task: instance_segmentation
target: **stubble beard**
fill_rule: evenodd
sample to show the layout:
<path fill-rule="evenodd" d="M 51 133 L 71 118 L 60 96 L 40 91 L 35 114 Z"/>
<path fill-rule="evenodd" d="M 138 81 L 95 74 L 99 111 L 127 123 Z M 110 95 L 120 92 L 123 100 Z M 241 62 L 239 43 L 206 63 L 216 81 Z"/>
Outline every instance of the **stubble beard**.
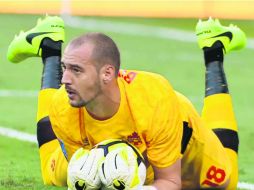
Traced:
<path fill-rule="evenodd" d="M 77 102 L 70 102 L 72 101 L 69 102 L 72 107 L 79 108 L 83 107 L 88 103 L 86 102 L 85 101 L 81 99 L 82 100 L 80 100 Z"/>
<path fill-rule="evenodd" d="M 94 85 L 97 86 L 97 90 L 94 96 L 90 98 L 90 99 L 86 101 L 87 100 L 82 99 L 82 98 L 78 93 L 79 99 L 77 102 L 71 102 L 71 101 L 69 102 L 72 107 L 78 108 L 85 107 L 89 105 L 100 95 L 102 91 L 100 83 L 99 82 L 96 84 Z"/>

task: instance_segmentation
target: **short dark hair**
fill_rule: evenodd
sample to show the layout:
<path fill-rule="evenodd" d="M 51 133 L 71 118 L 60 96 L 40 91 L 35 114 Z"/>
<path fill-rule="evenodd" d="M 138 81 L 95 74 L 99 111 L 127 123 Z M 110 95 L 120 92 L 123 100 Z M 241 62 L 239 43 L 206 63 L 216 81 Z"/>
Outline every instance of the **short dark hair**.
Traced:
<path fill-rule="evenodd" d="M 120 53 L 118 48 L 115 42 L 108 36 L 102 33 L 92 32 L 91 33 L 87 33 L 71 41 L 71 46 L 77 47 L 81 46 L 86 43 L 92 43 L 94 46 L 92 53 L 92 59 L 96 61 L 97 65 L 97 68 L 101 69 L 100 68 L 107 63 L 112 64 L 115 68 L 115 75 L 117 78 L 120 67 Z"/>

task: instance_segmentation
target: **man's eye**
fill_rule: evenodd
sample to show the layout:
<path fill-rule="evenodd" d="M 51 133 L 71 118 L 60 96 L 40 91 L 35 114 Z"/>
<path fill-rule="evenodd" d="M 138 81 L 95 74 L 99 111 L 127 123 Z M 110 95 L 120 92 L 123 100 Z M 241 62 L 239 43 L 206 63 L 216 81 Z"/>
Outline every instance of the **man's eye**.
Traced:
<path fill-rule="evenodd" d="M 76 73 L 80 73 L 80 70 L 77 68 L 73 68 L 73 71 Z"/>

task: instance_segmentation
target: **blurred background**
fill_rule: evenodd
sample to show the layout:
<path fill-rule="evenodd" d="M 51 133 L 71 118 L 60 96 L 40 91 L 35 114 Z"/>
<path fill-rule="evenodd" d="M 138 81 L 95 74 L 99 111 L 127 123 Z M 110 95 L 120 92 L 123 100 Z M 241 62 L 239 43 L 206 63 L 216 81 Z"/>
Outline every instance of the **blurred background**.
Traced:
<path fill-rule="evenodd" d="M 225 58 L 225 70 L 233 100 L 236 116 L 239 126 L 240 143 L 239 158 L 239 170 L 240 180 L 238 189 L 254 189 L 254 145 L 253 141 L 254 131 L 254 100 L 253 96 L 254 92 L 254 0 L 199 0 L 195 1 L 189 0 L 22 0 L 0 0 L 0 129 L 0 190 L 33 189 L 67 189 L 62 188 L 43 186 L 40 171 L 40 164 L 36 139 L 36 119 L 37 97 L 40 86 L 42 67 L 40 58 L 30 58 L 19 64 L 13 64 L 7 61 L 6 56 L 7 49 L 15 34 L 22 30 L 26 31 L 35 26 L 36 20 L 46 14 L 59 15 L 65 20 L 66 42 L 63 47 L 73 38 L 86 32 L 96 31 L 106 33 L 117 43 L 121 52 L 122 69 L 133 69 L 150 71 L 161 74 L 167 78 L 175 89 L 186 95 L 193 103 L 199 112 L 201 112 L 204 94 L 204 72 L 203 53 L 198 47 L 195 35 L 195 26 L 199 18 L 207 19 L 208 17 L 219 18 L 223 25 L 236 24 L 246 33 L 248 41 L 245 49 L 227 54 Z"/>
<path fill-rule="evenodd" d="M 62 13 L 74 15 L 93 16 L 118 16 L 122 17 L 124 16 L 137 17 L 184 18 L 196 18 L 213 16 L 214 17 L 225 18 L 248 19 L 254 19 L 254 0 L 177 0 L 0 0 L 0 12 L 3 13 L 42 14 L 46 13 L 53 14 L 58 14 Z"/>

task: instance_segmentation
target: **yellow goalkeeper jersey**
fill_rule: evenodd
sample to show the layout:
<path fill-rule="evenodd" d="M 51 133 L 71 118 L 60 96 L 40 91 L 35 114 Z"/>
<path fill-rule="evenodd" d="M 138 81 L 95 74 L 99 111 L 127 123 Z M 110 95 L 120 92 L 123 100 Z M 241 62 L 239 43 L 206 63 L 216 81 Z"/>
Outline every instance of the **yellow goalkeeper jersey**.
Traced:
<path fill-rule="evenodd" d="M 116 114 L 109 119 L 100 121 L 93 118 L 88 114 L 85 108 L 71 108 L 64 86 L 55 94 L 50 112 L 50 118 L 54 132 L 65 148 L 67 159 L 70 159 L 72 155 L 79 147 L 89 148 L 102 141 L 111 138 L 119 138 L 124 139 L 136 146 L 142 152 L 147 151 L 149 162 L 158 167 L 167 167 L 174 163 L 180 156 L 182 130 L 182 120 L 180 115 L 178 102 L 175 94 L 168 81 L 161 76 L 156 74 L 146 72 L 121 70 L 119 73 L 118 84 L 120 89 L 121 99 L 120 105 Z"/>
<path fill-rule="evenodd" d="M 104 140 L 112 138 L 117 138 L 126 140 L 138 148 L 146 157 L 150 164 L 160 168 L 164 168 L 173 164 L 177 159 L 182 158 L 182 171 L 183 187 L 199 187 L 207 178 L 207 173 L 212 166 L 209 162 L 213 160 L 224 159 L 221 152 L 217 153 L 223 149 L 218 140 L 216 140 L 211 131 L 207 132 L 194 108 L 188 100 L 180 94 L 175 92 L 167 80 L 161 76 L 157 74 L 140 71 L 134 71 L 120 70 L 118 80 L 118 84 L 120 89 L 121 99 L 120 105 L 116 114 L 108 120 L 97 120 L 90 116 L 85 108 L 77 108 L 71 107 L 67 94 L 63 85 L 54 95 L 49 114 L 50 119 L 54 132 L 61 143 L 62 149 L 68 161 L 74 152 L 81 147 L 90 149 L 96 144 Z M 187 129 L 191 128 L 191 132 L 185 148 L 186 148 L 184 155 L 180 154 L 183 148 L 182 140 L 183 136 L 183 123 L 187 124 Z M 206 139 L 213 140 L 216 147 L 218 143 L 219 148 L 204 150 Z M 214 166 L 226 172 L 226 176 L 219 182 L 222 183 L 228 178 L 230 169 L 228 165 Z M 147 177 L 147 183 L 151 183 L 154 174 L 149 166 Z M 210 187 L 205 184 L 204 187 Z M 215 150 L 216 154 L 213 155 Z"/>

